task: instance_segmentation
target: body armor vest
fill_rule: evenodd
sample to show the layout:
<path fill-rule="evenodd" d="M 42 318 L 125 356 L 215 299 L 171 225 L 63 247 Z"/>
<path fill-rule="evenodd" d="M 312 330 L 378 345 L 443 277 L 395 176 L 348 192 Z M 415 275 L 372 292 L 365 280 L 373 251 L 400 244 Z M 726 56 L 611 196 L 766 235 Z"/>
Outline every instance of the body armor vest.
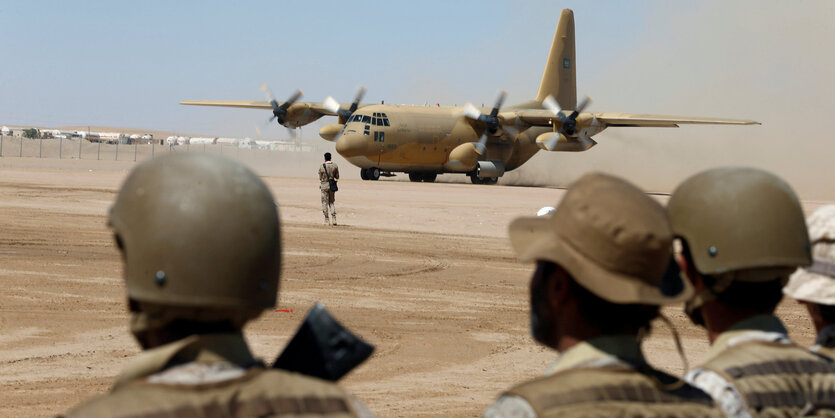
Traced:
<path fill-rule="evenodd" d="M 826 410 L 833 414 L 835 405 L 835 364 L 825 358 L 793 345 L 760 341 L 751 341 L 733 345 L 705 364 L 701 368 L 716 372 L 736 387 L 743 397 L 750 412 L 755 415 L 770 416 L 798 416 Z"/>
<path fill-rule="evenodd" d="M 720 410 L 714 408 L 713 400 L 702 391 L 666 373 L 646 367 L 640 370 L 626 366 L 620 367 L 583 368 L 571 369 L 524 383 L 510 390 L 507 394 L 522 397 L 533 407 L 539 417 L 617 416 L 624 417 L 651 416 L 684 417 L 698 417 L 721 416 Z"/>
<path fill-rule="evenodd" d="M 251 368 L 242 378 L 214 383 L 191 385 L 150 383 L 145 379 L 126 383 L 115 391 L 86 403 L 70 412 L 67 416 L 90 417 L 120 417 L 129 418 L 172 417 L 249 417 L 308 416 L 349 417 L 356 416 L 348 395 L 335 384 L 284 371 Z"/>

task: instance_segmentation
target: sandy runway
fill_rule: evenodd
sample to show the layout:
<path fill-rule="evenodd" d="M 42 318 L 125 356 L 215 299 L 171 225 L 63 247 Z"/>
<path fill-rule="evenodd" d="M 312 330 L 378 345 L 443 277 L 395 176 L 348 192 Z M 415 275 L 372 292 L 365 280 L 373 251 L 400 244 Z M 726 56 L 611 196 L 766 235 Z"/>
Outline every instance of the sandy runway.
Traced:
<path fill-rule="evenodd" d="M 266 312 L 246 330 L 255 354 L 271 362 L 314 301 L 322 301 L 345 324 L 378 347 L 375 355 L 341 382 L 381 416 L 477 416 L 507 386 L 542 373 L 556 354 L 535 344 L 528 335 L 527 281 L 532 268 L 515 261 L 506 237 L 506 225 L 516 216 L 533 214 L 542 206 L 555 204 L 564 192 L 553 188 L 490 186 L 448 183 L 425 184 L 396 181 L 365 182 L 349 178 L 341 182 L 336 202 L 340 227 L 323 227 L 316 180 L 311 178 L 265 177 L 279 202 L 285 255 L 279 306 L 292 312 Z M 120 262 L 106 224 L 106 213 L 132 162 L 28 160 L 15 165 L 6 157 L 0 167 L 0 416 L 48 416 L 61 412 L 85 398 L 106 391 L 114 377 L 138 349 L 128 332 Z M 645 346 L 653 363 L 677 374 L 683 370 L 668 330 L 660 322 Z M 681 332 L 692 365 L 707 348 L 702 331 L 688 324 L 680 308 L 665 310 Z M 792 301 L 785 301 L 778 310 L 799 343 L 809 344 L 814 336 L 804 310 Z"/>

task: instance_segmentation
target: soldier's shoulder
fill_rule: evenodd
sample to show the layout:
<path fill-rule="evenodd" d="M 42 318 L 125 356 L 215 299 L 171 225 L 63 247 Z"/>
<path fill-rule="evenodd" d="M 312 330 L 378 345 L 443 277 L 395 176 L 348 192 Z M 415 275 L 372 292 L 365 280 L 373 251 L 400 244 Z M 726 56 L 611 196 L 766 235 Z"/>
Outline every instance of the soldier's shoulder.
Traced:
<path fill-rule="evenodd" d="M 109 392 L 84 401 L 60 416 L 68 418 L 94 417 L 113 417 L 118 416 L 131 406 L 125 403 L 129 403 L 136 398 L 113 392 Z"/>
<path fill-rule="evenodd" d="M 277 369 L 266 369 L 250 382 L 250 385 L 255 386 L 264 385 L 280 393 L 291 395 L 296 393 L 301 395 L 312 392 L 320 393 L 324 395 L 329 394 L 335 396 L 346 396 L 347 392 L 335 383 L 321 379 L 293 372 Z"/>
<path fill-rule="evenodd" d="M 541 399 L 546 396 L 552 404 L 572 404 L 590 402 L 631 400 L 637 402 L 654 402 L 658 399 L 664 399 L 670 402 L 690 402 L 712 408 L 711 398 L 705 393 L 689 384 L 682 382 L 677 378 L 657 370 L 651 370 L 643 372 L 627 367 L 573 368 L 572 369 L 524 382 L 509 390 L 508 394 L 519 395 L 529 399 Z"/>
<path fill-rule="evenodd" d="M 114 417 L 126 414 L 133 416 L 164 411 L 191 411 L 209 401 L 216 405 L 219 399 L 234 403 L 236 409 L 245 410 L 258 407 L 267 400 L 270 405 L 278 405 L 284 412 L 308 409 L 349 414 L 353 405 L 351 396 L 343 389 L 334 383 L 295 373 L 273 369 L 250 370 L 244 378 L 210 384 L 190 385 L 154 384 L 143 379 L 123 385 L 117 390 L 88 400 L 70 410 L 63 416 L 70 417 Z"/>

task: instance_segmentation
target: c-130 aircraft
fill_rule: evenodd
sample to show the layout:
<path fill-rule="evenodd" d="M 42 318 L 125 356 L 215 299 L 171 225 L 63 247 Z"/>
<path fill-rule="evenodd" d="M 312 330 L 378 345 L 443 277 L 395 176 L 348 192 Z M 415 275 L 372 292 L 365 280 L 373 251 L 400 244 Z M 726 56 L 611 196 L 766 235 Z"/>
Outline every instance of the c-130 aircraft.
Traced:
<path fill-rule="evenodd" d="M 476 184 L 495 184 L 502 175 L 521 166 L 540 150 L 577 152 L 587 150 L 598 143 L 591 137 L 610 127 L 677 127 L 681 124 L 751 125 L 760 123 L 750 120 L 610 113 L 583 112 L 590 102 L 588 96 L 578 103 L 576 91 L 576 69 L 573 10 L 564 9 L 561 14 L 537 95 L 534 100 L 502 108 L 506 92 L 501 91 L 492 109 L 478 108 L 469 103 L 464 106 L 431 106 L 376 104 L 359 104 L 366 89 L 361 88 L 351 104 L 340 104 L 330 96 L 322 102 L 298 102 L 302 92 L 297 92 L 284 102 L 277 102 L 265 85 L 268 101 L 181 101 L 183 105 L 214 106 L 264 109 L 272 109 L 272 118 L 286 128 L 298 128 L 326 116 L 338 116 L 338 123 L 324 126 L 318 132 L 323 139 L 336 142 L 336 151 L 351 163 L 361 168 L 361 177 L 365 180 L 378 180 L 380 176 L 391 176 L 396 172 L 407 172 L 411 181 L 433 182 L 439 173 L 464 173 Z"/>

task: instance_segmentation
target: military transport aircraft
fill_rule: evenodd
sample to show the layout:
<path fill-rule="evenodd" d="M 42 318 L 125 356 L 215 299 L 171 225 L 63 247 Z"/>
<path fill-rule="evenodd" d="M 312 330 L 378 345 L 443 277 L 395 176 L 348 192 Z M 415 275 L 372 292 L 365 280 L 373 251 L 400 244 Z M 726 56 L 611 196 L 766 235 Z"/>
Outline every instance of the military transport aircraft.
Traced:
<path fill-rule="evenodd" d="M 379 104 L 360 104 L 365 89 L 361 88 L 351 104 L 341 104 L 329 96 L 324 102 L 298 102 L 302 92 L 297 91 L 285 102 L 277 102 L 265 85 L 268 101 L 181 101 L 185 105 L 272 109 L 273 119 L 286 128 L 300 127 L 327 115 L 338 116 L 338 123 L 324 126 L 319 133 L 324 139 L 336 142 L 336 151 L 351 163 L 361 168 L 361 177 L 365 180 L 378 180 L 380 176 L 391 176 L 395 172 L 407 172 L 411 181 L 433 182 L 439 173 L 465 173 L 475 184 L 494 184 L 505 172 L 518 168 L 540 150 L 555 151 L 586 151 L 597 143 L 592 137 L 609 127 L 676 127 L 680 124 L 758 125 L 757 121 L 712 118 L 583 112 L 591 101 L 586 97 L 578 103 L 576 91 L 576 68 L 573 12 L 566 8 L 561 14 L 537 95 L 534 100 L 503 108 L 505 93 L 501 91 L 493 109 L 477 108 L 469 103 L 464 106 L 426 106 Z"/>

